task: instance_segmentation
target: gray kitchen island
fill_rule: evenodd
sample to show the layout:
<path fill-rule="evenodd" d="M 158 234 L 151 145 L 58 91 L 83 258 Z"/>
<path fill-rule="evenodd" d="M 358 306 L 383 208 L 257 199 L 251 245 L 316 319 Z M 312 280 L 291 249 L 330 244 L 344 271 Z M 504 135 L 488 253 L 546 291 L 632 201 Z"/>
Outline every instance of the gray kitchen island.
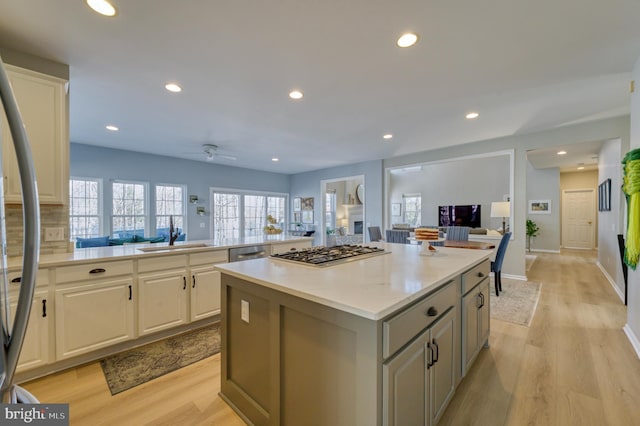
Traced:
<path fill-rule="evenodd" d="M 491 251 L 443 248 L 431 256 L 422 256 L 420 247 L 415 245 L 371 243 L 385 250 L 385 254 L 319 267 L 268 258 L 215 266 L 222 272 L 222 353 L 221 396 L 250 424 L 287 425 L 313 424 L 324 425 L 383 425 L 436 424 L 454 393 L 457 386 L 489 336 L 489 275 Z"/>

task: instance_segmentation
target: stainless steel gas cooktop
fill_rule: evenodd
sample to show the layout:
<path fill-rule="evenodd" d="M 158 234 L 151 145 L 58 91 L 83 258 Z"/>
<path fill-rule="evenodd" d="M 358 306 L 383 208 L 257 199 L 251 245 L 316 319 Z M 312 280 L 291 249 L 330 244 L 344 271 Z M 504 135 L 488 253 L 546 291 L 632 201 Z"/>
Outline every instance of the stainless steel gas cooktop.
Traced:
<path fill-rule="evenodd" d="M 370 257 L 390 253 L 381 248 L 367 246 L 353 245 L 341 245 L 332 247 L 319 246 L 307 249 L 297 250 L 292 250 L 288 252 L 271 255 L 271 258 L 287 261 L 295 263 L 300 263 L 315 266 L 330 266 L 341 263 L 358 260 Z"/>

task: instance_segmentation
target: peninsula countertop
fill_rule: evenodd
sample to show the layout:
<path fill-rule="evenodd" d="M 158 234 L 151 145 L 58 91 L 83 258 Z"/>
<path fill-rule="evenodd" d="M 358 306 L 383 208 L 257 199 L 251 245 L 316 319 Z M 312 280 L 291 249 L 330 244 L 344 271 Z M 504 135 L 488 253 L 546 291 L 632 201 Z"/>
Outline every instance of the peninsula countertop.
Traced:
<path fill-rule="evenodd" d="M 168 247 L 168 243 L 142 243 L 113 246 L 75 249 L 71 252 L 41 255 L 39 259 L 39 267 L 45 267 L 58 266 L 73 263 L 91 262 L 105 260 L 121 260 L 148 257 L 171 254 L 200 252 L 263 244 L 284 244 L 291 242 L 312 241 L 313 237 L 281 235 L 235 238 L 211 240 L 197 240 L 181 242 L 176 242 L 172 248 Z M 22 257 L 8 257 L 8 269 L 22 268 Z M 150 247 L 153 251 L 143 251 Z M 162 247 L 167 247 L 167 250 L 162 250 Z"/>
<path fill-rule="evenodd" d="M 436 289 L 458 275 L 489 258 L 492 251 L 441 247 L 437 253 L 431 256 L 420 256 L 421 247 L 417 245 L 378 243 L 369 243 L 369 245 L 383 248 L 390 253 L 327 267 L 317 267 L 291 263 L 271 258 L 257 259 L 234 263 L 219 264 L 215 267 L 222 272 L 272 289 L 373 320 L 381 319 L 409 303 Z"/>

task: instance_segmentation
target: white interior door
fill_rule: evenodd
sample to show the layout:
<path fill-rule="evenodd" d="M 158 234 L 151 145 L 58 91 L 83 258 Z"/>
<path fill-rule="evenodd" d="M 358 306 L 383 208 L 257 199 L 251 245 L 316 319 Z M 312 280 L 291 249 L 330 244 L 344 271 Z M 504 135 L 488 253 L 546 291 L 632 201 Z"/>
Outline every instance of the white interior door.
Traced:
<path fill-rule="evenodd" d="M 562 194 L 562 245 L 564 248 L 585 249 L 595 249 L 595 189 L 578 189 L 576 190 L 564 190 Z"/>

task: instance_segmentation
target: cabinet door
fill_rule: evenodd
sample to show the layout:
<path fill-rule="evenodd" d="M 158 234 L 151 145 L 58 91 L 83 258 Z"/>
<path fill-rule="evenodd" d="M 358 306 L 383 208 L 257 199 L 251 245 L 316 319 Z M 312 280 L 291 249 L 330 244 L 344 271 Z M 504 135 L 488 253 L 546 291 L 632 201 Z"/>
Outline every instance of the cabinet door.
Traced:
<path fill-rule="evenodd" d="M 430 361 L 429 330 L 425 330 L 416 340 L 387 363 L 383 365 L 383 423 L 388 426 L 421 425 L 426 425 L 429 418 L 428 409 L 429 385 L 427 375 L 427 366 Z"/>
<path fill-rule="evenodd" d="M 49 320 L 52 310 L 48 298 L 48 291 L 37 292 L 34 296 L 32 307 L 30 313 L 27 329 L 16 370 L 18 372 L 24 371 L 39 366 L 49 363 Z M 10 308 L 12 316 L 15 316 L 17 304 L 17 297 L 12 298 Z"/>
<path fill-rule="evenodd" d="M 55 294 L 56 352 L 57 360 L 67 358 L 108 346 L 134 338 L 134 305 L 135 301 L 133 283 L 132 279 L 127 277 L 120 279 L 98 283 L 57 289 Z"/>
<path fill-rule="evenodd" d="M 433 353 L 433 363 L 430 369 L 431 417 L 431 424 L 435 426 L 443 413 L 448 403 L 453 396 L 455 389 L 455 356 L 456 350 L 455 333 L 457 312 L 454 306 L 431 328 L 431 346 Z"/>
<path fill-rule="evenodd" d="M 138 279 L 139 302 L 138 309 L 138 329 L 139 335 L 145 335 L 184 324 L 188 322 L 187 309 L 187 298 L 188 286 L 186 269 L 159 272 L 161 273 L 140 275 Z"/>
<path fill-rule="evenodd" d="M 299 241 L 287 243 L 279 244 L 272 244 L 271 249 L 271 254 L 276 254 L 283 253 L 287 252 L 291 250 L 300 250 L 306 248 L 311 248 L 311 240 L 307 241 Z"/>
<path fill-rule="evenodd" d="M 484 282 L 479 285 L 479 289 L 482 305 L 481 309 L 479 311 L 479 332 L 478 345 L 481 345 L 485 343 L 489 337 L 490 331 L 490 291 L 489 280 L 487 277 Z"/>
<path fill-rule="evenodd" d="M 190 319 L 194 321 L 215 315 L 220 313 L 221 272 L 214 270 L 213 266 L 192 267 L 191 270 Z"/>
<path fill-rule="evenodd" d="M 68 172 L 68 124 L 65 87 L 66 81 L 17 67 L 7 66 L 7 71 L 25 126 L 34 162 L 40 203 L 63 204 L 67 201 Z M 6 203 L 21 203 L 21 190 L 16 158 L 10 131 L 4 113 L 2 113 L 2 144 L 5 197 Z"/>
<path fill-rule="evenodd" d="M 462 353 L 463 369 L 462 374 L 465 375 L 476 354 L 479 342 L 478 329 L 479 325 L 478 322 L 479 318 L 478 309 L 480 305 L 480 299 L 477 287 L 463 297 L 462 310 L 463 308 L 462 317 L 463 326 L 462 335 Z"/>

